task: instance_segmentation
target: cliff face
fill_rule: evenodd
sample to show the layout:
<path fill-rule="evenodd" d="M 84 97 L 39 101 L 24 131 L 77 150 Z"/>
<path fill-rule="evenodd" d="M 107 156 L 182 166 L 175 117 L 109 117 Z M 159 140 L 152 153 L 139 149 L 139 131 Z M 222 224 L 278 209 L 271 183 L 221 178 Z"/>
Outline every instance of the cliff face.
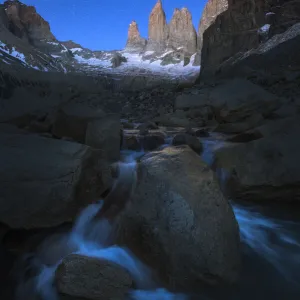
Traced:
<path fill-rule="evenodd" d="M 13 34 L 22 39 L 34 45 L 42 40 L 54 41 L 56 40 L 54 36 L 51 32 L 49 23 L 42 18 L 36 11 L 35 7 L 25 5 L 18 1 L 5 1 L 4 4 L 5 11 L 8 19 L 9 29 Z"/>
<path fill-rule="evenodd" d="M 267 1 L 263 0 L 242 0 L 238 1 L 232 0 L 228 0 L 228 9 L 219 14 L 211 24 L 205 31 L 203 35 L 203 43 L 201 55 L 201 77 L 214 74 L 220 65 L 222 63 L 236 54 L 241 52 L 245 52 L 251 49 L 258 47 L 261 42 L 277 33 L 283 32 L 291 26 L 300 20 L 300 0 L 271 0 Z M 205 23 L 205 19 L 210 19 L 206 16 L 202 22 Z"/>
<path fill-rule="evenodd" d="M 147 42 L 146 43 L 146 39 L 145 39 L 140 36 L 140 34 L 137 23 L 134 21 L 132 21 L 129 26 L 128 35 L 128 37 L 125 49 L 128 51 L 136 51 L 138 52 L 144 50 L 145 47 Z"/>
<path fill-rule="evenodd" d="M 202 39 L 204 31 L 213 24 L 213 23 L 218 16 L 220 14 L 228 9 L 228 0 L 208 0 L 208 1 L 203 11 L 202 16 L 199 23 L 198 30 L 198 50 L 200 50 L 201 52 L 202 46 Z"/>
<path fill-rule="evenodd" d="M 152 10 L 149 18 L 148 33 L 148 39 L 147 50 L 151 50 L 158 51 L 163 50 L 166 48 L 166 44 L 168 35 L 168 28 L 166 20 L 166 16 L 162 6 L 162 1 L 158 0 L 156 4 Z"/>
<path fill-rule="evenodd" d="M 171 20 L 169 24 L 167 24 L 166 17 L 161 0 L 158 0 L 151 12 L 149 17 L 148 34 L 148 40 L 141 38 L 136 22 L 131 22 L 128 32 L 128 38 L 125 50 L 141 51 L 142 49 L 149 51 L 162 52 L 168 49 L 173 49 L 175 50 L 179 48 L 188 54 L 194 54 L 197 50 L 197 34 L 193 25 L 191 13 L 189 12 L 187 8 L 175 9 Z"/>
<path fill-rule="evenodd" d="M 190 54 L 194 54 L 197 49 L 197 35 L 194 27 L 192 21 L 192 17 L 190 13 L 187 8 L 182 8 L 181 10 L 175 9 L 174 13 L 169 25 L 169 34 L 167 44 L 168 46 L 176 49 L 182 47 Z"/>

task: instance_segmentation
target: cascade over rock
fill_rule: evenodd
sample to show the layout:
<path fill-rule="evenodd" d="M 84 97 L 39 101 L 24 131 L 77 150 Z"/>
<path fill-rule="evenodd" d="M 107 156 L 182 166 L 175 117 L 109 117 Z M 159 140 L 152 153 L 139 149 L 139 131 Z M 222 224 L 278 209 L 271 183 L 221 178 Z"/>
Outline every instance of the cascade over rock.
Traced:
<path fill-rule="evenodd" d="M 166 16 L 162 6 L 162 1 L 158 0 L 156 4 L 152 10 L 149 18 L 148 33 L 148 39 L 147 50 L 160 51 L 164 50 L 166 47 L 166 43 L 168 35 L 168 28 L 166 20 Z"/>
<path fill-rule="evenodd" d="M 139 29 L 138 28 L 138 24 L 135 22 L 137 21 L 132 21 L 129 26 L 128 33 L 128 37 L 125 49 L 129 51 L 142 51 L 145 47 L 147 42 L 146 39 L 142 38 L 140 35 Z"/>
<path fill-rule="evenodd" d="M 11 1 L 5 1 L 4 4 L 5 10 L 8 18 L 10 31 L 15 35 L 33 45 L 40 42 L 41 40 L 56 41 L 56 39 L 51 32 L 49 23 L 42 18 L 36 11 L 35 6 L 28 6 L 16 0 Z"/>
<path fill-rule="evenodd" d="M 192 22 L 192 18 L 191 14 L 187 8 L 182 8 L 180 11 L 177 7 L 174 12 L 171 20 L 169 25 L 169 29 L 168 46 L 173 48 L 177 48 L 184 47 L 184 50 L 191 54 L 195 53 L 197 49 L 197 35 L 194 27 Z"/>

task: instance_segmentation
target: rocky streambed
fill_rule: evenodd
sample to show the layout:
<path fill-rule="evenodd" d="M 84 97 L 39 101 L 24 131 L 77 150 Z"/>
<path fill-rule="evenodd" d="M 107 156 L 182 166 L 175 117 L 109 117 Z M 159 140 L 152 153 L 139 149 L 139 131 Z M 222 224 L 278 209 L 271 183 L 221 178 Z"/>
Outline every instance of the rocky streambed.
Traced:
<path fill-rule="evenodd" d="M 25 231 L 14 230 L 5 236 L 5 243 L 20 253 L 12 271 L 16 286 L 17 299 L 161 299 L 298 299 L 300 288 L 297 279 L 299 275 L 300 226 L 299 215 L 282 204 L 278 210 L 276 206 L 246 203 L 238 199 L 227 200 L 221 193 L 221 189 L 228 188 L 228 171 L 215 164 L 219 154 L 233 146 L 227 136 L 196 129 L 187 133 L 183 128 L 158 128 L 136 124 L 133 129 L 124 129 L 120 161 L 113 164 L 112 186 L 109 181 L 96 181 L 92 191 L 100 188 L 104 198 L 87 206 L 88 201 L 83 194 L 86 209 L 80 212 L 73 226 L 60 227 L 47 233 L 31 233 L 24 250 L 19 248 Z M 24 227 L 41 226 L 47 221 L 47 215 L 53 213 L 50 206 L 39 220 L 31 217 L 15 223 L 16 228 L 26 221 Z M 15 140 L 10 136 L 10 145 L 17 145 Z M 90 157 L 81 150 L 75 152 Z M 112 187 L 106 192 L 105 184 Z M 72 146 L 78 144 L 64 141 Z"/>

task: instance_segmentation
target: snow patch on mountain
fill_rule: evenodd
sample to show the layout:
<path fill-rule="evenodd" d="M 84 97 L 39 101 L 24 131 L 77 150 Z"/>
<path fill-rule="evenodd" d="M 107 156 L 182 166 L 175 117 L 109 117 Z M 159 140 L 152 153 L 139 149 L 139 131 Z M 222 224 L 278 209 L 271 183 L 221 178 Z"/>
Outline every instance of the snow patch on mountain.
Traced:
<path fill-rule="evenodd" d="M 134 76 L 159 75 L 157 76 L 169 77 L 172 79 L 180 78 L 187 79 L 194 78 L 199 74 L 200 68 L 199 66 L 192 66 L 196 55 L 195 53 L 190 59 L 190 61 L 186 66 L 182 60 L 177 63 L 172 63 L 165 65 L 162 63 L 164 58 L 175 50 L 170 50 L 153 58 L 154 51 L 148 51 L 144 53 L 134 53 L 123 51 L 117 52 L 121 55 L 126 58 L 126 62 L 121 62 L 123 63 L 119 66 L 113 69 L 111 60 L 114 54 L 113 52 L 102 52 L 97 55 L 91 52 L 88 58 L 87 55 L 86 50 L 74 48 L 70 49 L 74 55 L 74 59 L 81 67 L 85 71 L 101 73 L 116 74 L 120 75 L 125 74 L 129 74 Z"/>

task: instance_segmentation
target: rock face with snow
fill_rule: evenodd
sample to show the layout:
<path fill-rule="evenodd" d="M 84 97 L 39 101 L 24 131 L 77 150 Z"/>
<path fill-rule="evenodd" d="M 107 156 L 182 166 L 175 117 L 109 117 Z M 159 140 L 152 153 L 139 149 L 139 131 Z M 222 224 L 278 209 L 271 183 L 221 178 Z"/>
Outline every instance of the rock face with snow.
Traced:
<path fill-rule="evenodd" d="M 61 41 L 60 43 L 68 49 L 80 48 L 83 49 L 83 47 L 79 44 L 71 40 L 67 40 L 69 41 Z"/>
<path fill-rule="evenodd" d="M 126 44 L 125 50 L 128 51 L 132 52 L 133 51 L 139 52 L 143 50 L 144 50 L 145 47 L 147 42 L 146 39 L 142 38 L 140 35 L 140 33 L 136 21 L 132 21 L 129 26 L 127 43 Z"/>
<path fill-rule="evenodd" d="M 152 51 L 162 51 L 166 48 L 166 44 L 168 35 L 168 28 L 166 20 L 166 16 L 162 6 L 162 1 L 158 0 L 151 13 L 149 18 L 148 33 L 148 39 L 147 50 Z"/>
<path fill-rule="evenodd" d="M 210 14 L 206 13 L 202 19 L 204 29 L 209 23 L 210 25 L 205 31 L 203 35 L 202 62 L 201 72 L 202 76 L 213 75 L 223 62 L 239 52 L 245 52 L 251 49 L 258 47 L 261 42 L 265 41 L 265 34 L 267 39 L 276 33 L 282 33 L 297 22 L 299 22 L 300 10 L 300 0 L 279 1 L 275 0 L 268 1 L 260 0 L 248 0 L 236 1 L 230 0 L 228 3 L 228 9 L 221 13 L 215 18 L 215 14 L 216 10 L 212 10 Z M 209 20 L 215 19 L 211 24 Z M 215 2 L 219 1 L 211 1 L 211 5 Z"/>
<path fill-rule="evenodd" d="M 180 10 L 176 8 L 174 12 L 173 16 L 169 24 L 168 46 L 176 49 L 182 47 L 190 54 L 195 54 L 197 47 L 197 35 L 194 27 L 192 22 L 192 18 L 191 14 L 187 8 L 183 8 Z"/>
<path fill-rule="evenodd" d="M 42 40 L 56 41 L 56 39 L 50 30 L 50 26 L 48 22 L 43 19 L 36 11 L 35 7 L 25 5 L 20 2 L 16 0 L 14 1 L 8 1 L 4 2 L 4 6 L 8 17 L 10 30 L 18 37 L 25 40 L 34 45 Z"/>

